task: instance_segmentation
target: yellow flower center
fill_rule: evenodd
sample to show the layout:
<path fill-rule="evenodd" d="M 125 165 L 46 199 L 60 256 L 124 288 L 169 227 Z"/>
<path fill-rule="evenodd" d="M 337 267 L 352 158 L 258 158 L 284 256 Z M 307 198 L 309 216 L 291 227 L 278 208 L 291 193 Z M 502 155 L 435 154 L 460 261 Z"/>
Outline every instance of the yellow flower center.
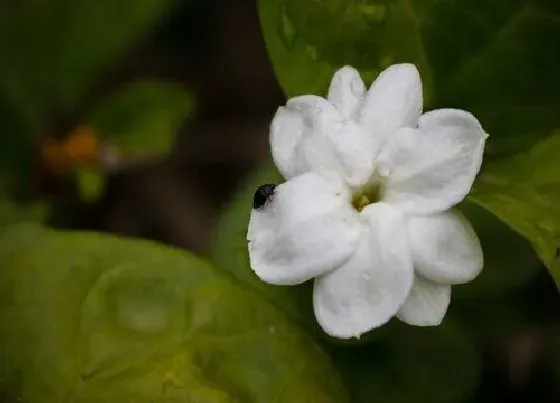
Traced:
<path fill-rule="evenodd" d="M 354 194 L 352 200 L 352 204 L 356 211 L 361 212 L 366 206 L 380 201 L 381 197 L 381 189 L 379 184 L 371 184 L 362 188 Z"/>

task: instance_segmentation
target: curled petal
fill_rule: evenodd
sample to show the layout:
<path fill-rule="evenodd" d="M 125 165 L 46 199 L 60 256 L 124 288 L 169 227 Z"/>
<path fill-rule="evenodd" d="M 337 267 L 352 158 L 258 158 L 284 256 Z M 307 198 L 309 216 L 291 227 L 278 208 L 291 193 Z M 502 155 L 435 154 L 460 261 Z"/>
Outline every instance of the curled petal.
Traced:
<path fill-rule="evenodd" d="M 345 66 L 335 73 L 331 82 L 327 99 L 336 107 L 343 118 L 348 119 L 353 119 L 357 118 L 358 110 L 362 102 L 366 89 L 364 84 L 357 70 L 349 66 Z"/>
<path fill-rule="evenodd" d="M 412 214 L 427 214 L 444 211 L 461 201 L 469 192 L 481 165 L 484 148 L 487 135 L 476 119 L 466 112 L 453 110 L 441 110 L 428 113 L 421 118 L 419 130 L 404 128 L 394 133 L 383 146 L 378 158 L 378 169 L 380 174 L 386 177 L 384 193 L 384 200 Z"/>
<path fill-rule="evenodd" d="M 450 210 L 445 212 L 428 216 L 410 217 L 408 226 L 409 238 L 414 264 L 416 272 L 430 280 L 442 284 L 461 284 L 472 280 L 481 272 L 483 265 L 483 255 L 479 239 L 467 219 L 457 211 Z"/>
<path fill-rule="evenodd" d="M 344 183 L 336 174 L 327 172 L 320 174 L 311 172 L 294 178 L 278 186 L 270 200 L 263 206 L 252 211 L 249 224 L 248 236 L 250 264 L 255 273 L 265 282 L 280 285 L 289 285 L 301 283 L 316 276 L 327 273 L 347 260 L 353 253 L 357 244 L 361 226 L 356 213 L 349 203 L 350 194 Z"/>
<path fill-rule="evenodd" d="M 398 319 L 411 325 L 420 326 L 437 326 L 442 322 L 450 302 L 451 294 L 451 286 L 434 283 L 420 276 L 416 275 L 414 280 L 414 284 L 410 293 L 404 304 L 399 311 L 397 315 Z"/>
<path fill-rule="evenodd" d="M 403 216 L 396 210 L 386 204 L 378 203 L 368 206 L 361 214 L 368 224 L 363 228 L 358 247 L 351 259 L 335 270 L 315 280 L 314 291 L 314 309 L 317 320 L 326 333 L 338 338 L 358 337 L 362 334 L 389 321 L 398 311 L 406 299 L 412 286 L 413 270 Z"/>
<path fill-rule="evenodd" d="M 375 139 L 375 152 L 396 129 L 403 127 L 416 127 L 422 111 L 423 102 L 421 78 L 417 69 L 414 64 L 394 64 L 382 72 L 366 94 L 360 114 L 359 120 L 369 133 L 372 133 Z"/>

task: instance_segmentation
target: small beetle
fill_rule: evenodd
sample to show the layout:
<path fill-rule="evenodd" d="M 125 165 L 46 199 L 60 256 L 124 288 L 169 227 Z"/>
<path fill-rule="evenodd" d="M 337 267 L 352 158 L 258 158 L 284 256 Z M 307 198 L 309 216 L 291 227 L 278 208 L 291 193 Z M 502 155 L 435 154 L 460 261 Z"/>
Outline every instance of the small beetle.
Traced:
<path fill-rule="evenodd" d="M 267 202 L 271 200 L 274 194 L 276 188 L 276 184 L 265 184 L 258 187 L 254 194 L 253 201 L 253 208 L 258 209 L 265 205 Z"/>

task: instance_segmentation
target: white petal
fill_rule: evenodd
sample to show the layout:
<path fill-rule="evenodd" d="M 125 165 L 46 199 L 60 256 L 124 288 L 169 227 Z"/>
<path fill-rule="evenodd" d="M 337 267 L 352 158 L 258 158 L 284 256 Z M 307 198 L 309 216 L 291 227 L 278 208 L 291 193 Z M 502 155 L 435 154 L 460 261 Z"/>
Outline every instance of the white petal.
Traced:
<path fill-rule="evenodd" d="M 357 118 L 358 109 L 362 102 L 366 89 L 364 84 L 357 70 L 349 66 L 345 66 L 335 73 L 331 82 L 327 99 L 336 107 L 343 118 L 349 119 L 353 119 Z"/>
<path fill-rule="evenodd" d="M 425 214 L 443 211 L 460 202 L 469 192 L 481 165 L 487 135 L 478 122 L 468 112 L 452 110 L 440 110 L 425 114 L 420 120 L 419 130 L 403 128 L 394 133 L 383 146 L 378 158 L 378 167 L 380 174 L 387 177 L 383 196 L 384 200 L 410 213 Z"/>
<path fill-rule="evenodd" d="M 415 269 L 419 274 L 433 281 L 444 284 L 458 284 L 470 281 L 479 274 L 483 266 L 483 255 L 479 239 L 467 219 L 458 211 L 449 210 L 445 212 L 427 216 L 410 217 L 408 226 L 409 238 Z"/>
<path fill-rule="evenodd" d="M 271 284 L 286 285 L 301 283 L 318 275 L 327 273 L 347 260 L 353 253 L 357 245 L 361 226 L 357 214 L 351 206 L 349 191 L 338 175 L 325 172 L 321 174 L 311 172 L 292 179 L 278 186 L 270 202 L 251 212 L 248 234 L 250 266 L 262 280 Z"/>
<path fill-rule="evenodd" d="M 374 165 L 374 160 L 369 137 L 357 124 L 351 121 L 334 123 L 324 132 L 320 135 L 316 135 L 306 138 L 297 149 L 300 160 L 304 160 L 311 170 L 332 170 L 338 172 L 350 186 L 358 187 L 367 183 L 373 173 Z"/>
<path fill-rule="evenodd" d="M 342 119 L 334 105 L 322 98 L 314 96 L 301 96 L 289 100 L 284 108 L 280 108 L 273 120 L 271 128 L 271 147 L 274 160 L 284 177 L 289 178 L 311 171 L 330 170 L 338 172 L 352 186 L 360 186 L 367 182 L 373 171 L 373 155 L 371 151 L 370 138 L 355 122 Z"/>
<path fill-rule="evenodd" d="M 432 129 L 444 126 L 457 126 L 462 127 L 468 130 L 475 129 L 484 132 L 480 122 L 470 113 L 466 111 L 457 109 L 447 108 L 445 109 L 439 109 L 427 112 L 420 117 L 419 122 L 419 126 L 422 131 L 428 131 Z"/>
<path fill-rule="evenodd" d="M 409 294 L 413 279 L 413 269 L 403 216 L 396 210 L 382 203 L 369 205 L 361 214 L 363 219 L 367 221 L 367 225 L 363 228 L 359 245 L 353 257 L 340 267 L 330 273 L 316 279 L 314 287 L 314 309 L 317 320 L 326 333 L 339 338 L 357 337 L 385 323 L 396 314 Z"/>
<path fill-rule="evenodd" d="M 405 303 L 398 312 L 397 317 L 402 321 L 411 325 L 420 326 L 437 326 L 442 322 L 450 302 L 451 294 L 451 286 L 434 283 L 419 276 L 415 276 L 412 289 Z"/>
<path fill-rule="evenodd" d="M 302 115 L 283 107 L 279 107 L 272 121 L 270 129 L 270 143 L 272 156 L 276 166 L 285 179 L 289 179 L 305 168 L 298 165 L 299 161 L 294 158 L 296 148 L 301 141 L 305 131 L 308 129 Z"/>
<path fill-rule="evenodd" d="M 417 69 L 414 64 L 405 64 L 392 65 L 382 72 L 366 94 L 360 115 L 360 122 L 368 132 L 373 133 L 378 147 L 385 141 L 390 134 L 400 127 L 416 127 L 422 111 L 423 102 L 421 78 Z"/>
<path fill-rule="evenodd" d="M 311 169 L 307 160 L 297 150 L 304 140 L 315 134 L 320 134 L 335 123 L 341 120 L 336 108 L 323 98 L 316 96 L 302 96 L 290 99 L 285 106 L 278 109 L 272 121 L 270 131 L 270 142 L 273 159 L 281 174 L 287 179 L 309 171 Z"/>

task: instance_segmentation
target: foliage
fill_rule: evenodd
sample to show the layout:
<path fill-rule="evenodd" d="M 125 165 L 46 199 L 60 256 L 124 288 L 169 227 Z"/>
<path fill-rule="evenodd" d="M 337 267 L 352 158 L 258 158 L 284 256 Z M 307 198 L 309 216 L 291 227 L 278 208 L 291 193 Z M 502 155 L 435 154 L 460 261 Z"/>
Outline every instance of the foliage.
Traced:
<path fill-rule="evenodd" d="M 336 371 L 323 351 L 306 333 L 299 330 L 278 310 L 228 276 L 220 275 L 205 262 L 185 252 L 144 241 L 128 240 L 101 234 L 53 231 L 29 224 L 7 228 L 0 236 L 0 354 L 0 377 L 2 390 L 12 397 L 35 403 L 69 401 L 82 402 L 153 401 L 258 402 L 307 402 L 346 402 L 346 396 Z"/>
<path fill-rule="evenodd" d="M 90 121 L 102 140 L 115 147 L 118 154 L 125 157 L 136 157 L 155 154 L 166 153 L 170 151 L 176 132 L 186 117 L 193 112 L 193 100 L 191 95 L 177 85 L 160 82 L 140 81 L 125 86 L 91 112 Z"/>
<path fill-rule="evenodd" d="M 471 199 L 494 213 L 513 228 L 531 241 L 537 253 L 543 262 L 547 265 L 556 281 L 560 285 L 560 164 L 557 154 L 560 149 L 560 133 L 556 133 L 535 145 L 531 150 L 488 166 L 481 175 Z"/>
<path fill-rule="evenodd" d="M 59 110 L 71 106 L 81 99 L 91 88 L 92 81 L 99 78 L 100 69 L 106 69 L 108 62 L 122 55 L 138 36 L 166 13 L 170 4 L 170 0 L 120 0 L 105 2 L 88 0 L 62 1 L 23 0 L 4 2 L 0 7 L 0 91 L 29 116 L 38 119 L 49 109 Z"/>

